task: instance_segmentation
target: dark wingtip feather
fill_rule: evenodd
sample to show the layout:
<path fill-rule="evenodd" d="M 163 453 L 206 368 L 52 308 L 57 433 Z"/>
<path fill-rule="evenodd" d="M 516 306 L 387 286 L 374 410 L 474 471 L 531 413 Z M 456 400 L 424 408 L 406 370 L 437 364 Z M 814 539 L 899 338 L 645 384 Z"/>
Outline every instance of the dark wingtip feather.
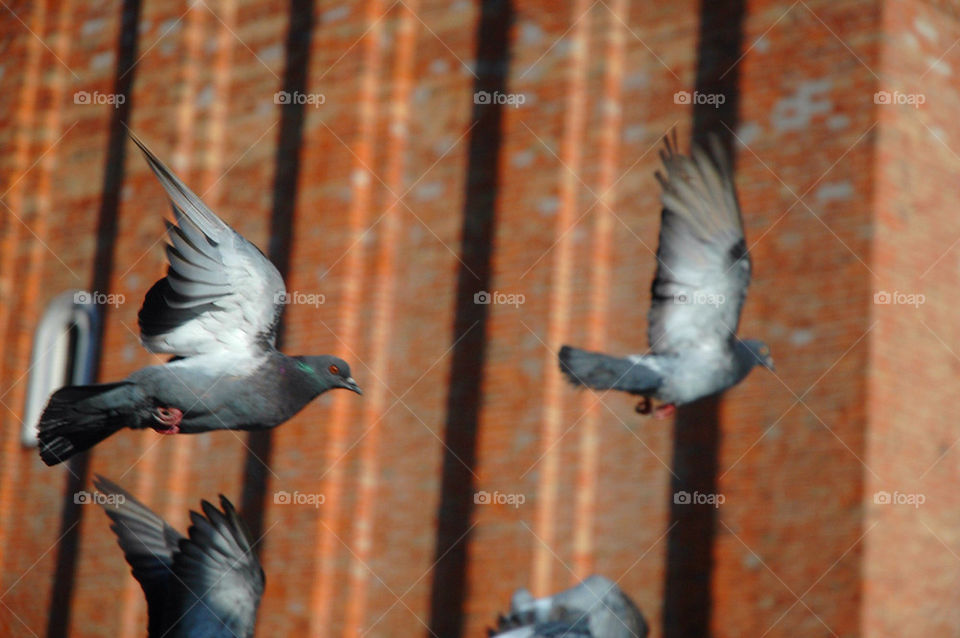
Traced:
<path fill-rule="evenodd" d="M 95 472 L 93 483 L 95 488 L 99 491 L 105 494 L 122 494 L 125 496 L 130 496 L 129 493 L 117 484 L 109 479 Z"/>
<path fill-rule="evenodd" d="M 131 128 L 127 127 L 126 126 L 127 134 L 137 146 L 145 151 L 146 147 L 142 140 L 135 134 Z"/>
<path fill-rule="evenodd" d="M 220 493 L 219 497 L 221 508 L 226 517 L 229 522 L 230 527 L 238 532 L 238 539 L 244 541 L 246 545 L 244 549 L 248 551 L 253 551 L 255 543 L 251 533 L 246 524 L 244 523 L 232 502 L 224 495 Z"/>
<path fill-rule="evenodd" d="M 129 127 L 127 130 L 128 134 L 134 143 L 135 143 L 145 156 L 152 170 L 158 174 L 166 172 L 166 167 L 159 159 L 149 148 L 144 141 L 135 134 Z"/>

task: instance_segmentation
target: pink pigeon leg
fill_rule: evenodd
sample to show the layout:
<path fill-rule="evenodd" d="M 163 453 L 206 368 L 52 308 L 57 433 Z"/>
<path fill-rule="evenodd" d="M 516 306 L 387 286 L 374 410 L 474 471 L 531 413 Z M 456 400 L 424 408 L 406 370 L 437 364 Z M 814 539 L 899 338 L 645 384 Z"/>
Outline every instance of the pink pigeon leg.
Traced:
<path fill-rule="evenodd" d="M 176 434 L 180 432 L 179 425 L 183 416 L 183 412 L 176 408 L 160 406 L 156 408 L 153 418 L 159 425 L 152 426 L 155 431 L 162 434 Z"/>
<path fill-rule="evenodd" d="M 671 417 L 675 414 L 676 410 L 676 406 L 673 404 L 664 404 L 657 407 L 654 411 L 654 417 L 658 419 L 666 419 Z"/>

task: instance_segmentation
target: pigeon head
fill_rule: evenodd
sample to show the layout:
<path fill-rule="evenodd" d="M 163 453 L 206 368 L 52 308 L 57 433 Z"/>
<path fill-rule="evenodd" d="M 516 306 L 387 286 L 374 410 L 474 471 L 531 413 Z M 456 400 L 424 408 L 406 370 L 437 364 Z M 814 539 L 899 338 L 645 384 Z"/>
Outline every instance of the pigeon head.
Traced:
<path fill-rule="evenodd" d="M 753 365 L 759 365 L 764 367 L 771 371 L 775 371 L 774 363 L 770 349 L 767 344 L 762 341 L 754 339 L 748 339 L 737 342 L 741 345 L 741 356 L 747 359 Z"/>
<path fill-rule="evenodd" d="M 362 395 L 362 390 L 351 375 L 349 365 L 340 358 L 329 355 L 303 356 L 296 357 L 299 367 L 317 381 L 324 391 L 328 389 L 339 388 L 344 388 Z"/>

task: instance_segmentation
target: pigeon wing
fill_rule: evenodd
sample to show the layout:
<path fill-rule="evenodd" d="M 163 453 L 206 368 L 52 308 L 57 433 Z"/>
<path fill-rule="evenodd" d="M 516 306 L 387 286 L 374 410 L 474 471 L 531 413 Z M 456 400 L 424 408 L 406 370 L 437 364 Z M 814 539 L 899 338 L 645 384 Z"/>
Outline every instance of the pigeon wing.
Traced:
<path fill-rule="evenodd" d="M 667 137 L 661 155 L 664 171 L 656 174 L 661 187 L 662 216 L 655 278 L 653 282 L 648 334 L 651 350 L 659 354 L 675 354 L 692 348 L 727 347 L 735 335 L 750 279 L 751 265 L 745 242 L 741 215 L 730 168 L 718 141 L 712 138 L 711 154 L 695 147 L 690 157 L 678 154 L 675 141 Z"/>
<path fill-rule="evenodd" d="M 227 638 L 252 636 L 258 607 L 265 587 L 265 576 L 255 552 L 248 530 L 239 518 L 233 506 L 225 497 L 220 496 L 221 511 L 205 500 L 202 504 L 203 514 L 191 512 L 191 526 L 188 532 L 189 538 L 181 540 L 175 560 L 174 571 L 182 581 L 187 593 L 182 604 L 180 627 L 189 635 L 201 635 Z"/>
<path fill-rule="evenodd" d="M 171 604 L 180 585 L 173 571 L 174 557 L 178 550 L 178 544 L 184 537 L 171 527 L 166 522 L 122 488 L 108 479 L 98 475 L 94 482 L 95 487 L 103 494 L 109 497 L 103 507 L 112 522 L 111 528 L 114 533 L 135 578 L 140 584 L 144 592 L 148 607 L 148 637 L 155 638 L 166 635 L 175 619 Z"/>
<path fill-rule="evenodd" d="M 168 241 L 166 252 L 169 266 L 166 277 L 158 281 L 147 294 L 138 316 L 143 346 L 149 351 L 183 356 L 222 352 L 259 352 L 275 343 L 277 325 L 282 311 L 286 293 L 283 279 L 274 265 L 253 245 L 220 219 L 135 136 L 131 135 L 171 200 L 176 224 L 166 222 Z"/>

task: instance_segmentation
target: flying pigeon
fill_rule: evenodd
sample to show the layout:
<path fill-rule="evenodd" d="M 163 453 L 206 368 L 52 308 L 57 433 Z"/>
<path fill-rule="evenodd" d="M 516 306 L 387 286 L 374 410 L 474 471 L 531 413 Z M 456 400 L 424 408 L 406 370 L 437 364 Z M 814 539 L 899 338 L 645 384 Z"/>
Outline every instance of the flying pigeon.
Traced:
<path fill-rule="evenodd" d="M 500 617 L 497 628 L 488 632 L 490 636 L 505 638 L 646 638 L 650 630 L 640 611 L 630 599 L 615 583 L 604 577 L 593 575 L 571 588 L 549 597 L 536 599 L 525 589 L 518 589 L 513 596 L 509 615 Z"/>
<path fill-rule="evenodd" d="M 247 638 L 252 637 L 258 608 L 265 587 L 265 576 L 254 550 L 251 536 L 228 499 L 220 495 L 220 511 L 207 501 L 202 501 L 203 514 L 190 511 L 191 524 L 186 538 L 122 488 L 98 475 L 94 484 L 105 497 L 101 503 L 112 522 L 111 528 L 136 579 L 144 591 L 148 609 L 148 638 Z"/>
<path fill-rule="evenodd" d="M 331 355 L 290 357 L 275 349 L 277 326 L 288 295 L 279 271 L 257 248 L 220 219 L 137 138 L 132 136 L 171 200 L 176 224 L 166 222 L 168 271 L 148 292 L 138 316 L 142 345 L 150 352 L 176 355 L 165 364 L 142 368 L 118 383 L 61 388 L 52 395 L 40 419 L 38 433 L 40 457 L 48 465 L 55 465 L 93 446 L 122 428 L 151 428 L 163 434 L 195 433 L 221 429 L 248 430 L 271 428 L 288 420 L 317 396 L 332 388 L 343 388 L 362 394 L 345 361 Z"/>
<path fill-rule="evenodd" d="M 572 384 L 600 390 L 618 390 L 642 397 L 636 411 L 666 419 L 676 407 L 722 391 L 740 382 L 756 364 L 774 370 L 773 360 L 768 346 L 759 340 L 737 338 L 736 332 L 751 273 L 751 264 L 744 236 L 741 215 L 730 167 L 717 139 L 711 139 L 712 154 L 694 146 L 691 157 L 678 154 L 675 139 L 666 138 L 660 155 L 665 173 L 655 173 L 661 188 L 662 213 L 656 275 L 652 285 L 652 301 L 648 317 L 649 353 L 619 357 L 564 345 L 559 352 L 560 368 Z M 653 410 L 651 398 L 660 404 Z"/>

